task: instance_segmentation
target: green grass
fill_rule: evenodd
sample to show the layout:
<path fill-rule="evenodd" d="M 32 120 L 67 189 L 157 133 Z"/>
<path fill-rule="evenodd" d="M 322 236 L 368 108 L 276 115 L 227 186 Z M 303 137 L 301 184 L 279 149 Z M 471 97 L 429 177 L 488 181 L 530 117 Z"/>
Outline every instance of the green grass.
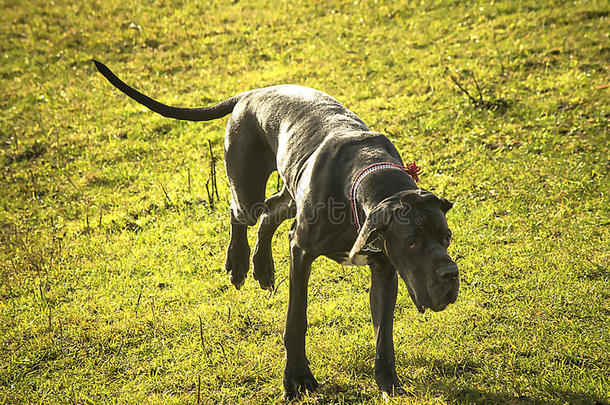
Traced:
<path fill-rule="evenodd" d="M 196 124 L 167 120 L 126 99 L 96 72 L 89 58 L 103 60 L 127 82 L 161 101 L 182 106 L 205 106 L 245 90 L 279 83 L 298 83 L 327 91 L 359 115 L 371 128 L 389 135 L 407 161 L 415 159 L 425 169 L 420 185 L 455 202 L 447 218 L 455 236 L 451 251 L 461 268 L 462 286 L 458 302 L 443 312 L 418 315 L 401 285 L 396 313 L 397 368 L 409 395 L 395 403 L 435 404 L 452 403 L 607 403 L 610 399 L 610 273 L 609 130 L 610 8 L 606 1 L 445 2 L 327 1 L 151 1 L 28 2 L 1 0 L 0 5 L 0 143 L 1 192 L 0 197 L 0 401 L 6 403 L 193 403 L 281 403 L 282 336 L 287 296 L 287 222 L 277 234 L 274 248 L 279 288 L 274 296 L 260 289 L 250 276 L 241 291 L 234 290 L 223 270 L 224 250 L 228 242 L 228 191 L 221 158 L 225 120 Z M 323 258 L 314 263 L 310 286 L 308 354 L 322 389 L 304 403 L 381 403 L 373 378 L 374 343 L 368 304 L 369 269 L 343 267 Z M 211 140 L 217 165 L 220 200 L 211 209 L 205 187 L 211 169 L 207 140 Z M 450 74 L 475 97 L 477 79 L 484 102 L 475 104 L 455 86 Z M 277 186 L 273 175 L 268 191 Z"/>

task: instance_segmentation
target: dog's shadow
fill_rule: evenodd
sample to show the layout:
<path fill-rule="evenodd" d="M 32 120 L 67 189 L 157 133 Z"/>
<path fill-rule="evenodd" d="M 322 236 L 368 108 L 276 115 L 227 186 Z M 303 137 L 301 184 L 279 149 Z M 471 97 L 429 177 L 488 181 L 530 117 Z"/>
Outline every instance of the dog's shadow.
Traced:
<path fill-rule="evenodd" d="M 554 404 L 561 403 L 597 405 L 605 405 L 609 404 L 608 400 L 588 393 L 566 391 L 549 386 L 539 387 L 541 391 L 552 393 L 552 398 L 542 398 L 537 396 L 523 395 L 518 395 L 482 389 L 470 384 L 456 381 L 465 373 L 476 375 L 483 366 L 470 360 L 454 362 L 419 357 L 398 360 L 402 363 L 415 368 L 432 368 L 433 371 L 429 373 L 423 378 L 414 377 L 404 373 L 401 374 L 403 388 L 407 390 L 407 396 L 390 399 L 389 403 L 411 403 L 421 401 L 435 403 L 439 400 L 450 403 L 481 404 Z M 323 383 L 317 397 L 306 398 L 303 403 L 327 404 L 342 403 L 351 404 L 355 403 L 370 402 L 378 396 L 379 403 L 383 403 L 374 383 L 368 388 L 358 390 L 354 387 L 331 380 Z M 351 365 L 351 371 L 356 378 L 371 378 L 373 372 L 370 361 L 363 359 Z"/>

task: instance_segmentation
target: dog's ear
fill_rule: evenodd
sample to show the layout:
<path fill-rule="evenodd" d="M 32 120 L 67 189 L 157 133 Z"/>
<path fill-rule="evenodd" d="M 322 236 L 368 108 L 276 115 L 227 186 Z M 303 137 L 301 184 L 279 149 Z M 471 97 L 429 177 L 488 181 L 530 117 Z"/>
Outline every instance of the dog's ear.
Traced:
<path fill-rule="evenodd" d="M 440 202 L 440 208 L 445 215 L 453 206 L 453 203 L 452 203 L 443 197 L 439 197 L 435 195 L 435 194 L 423 189 L 421 189 L 414 192 L 403 193 L 402 199 L 408 202 L 410 201 L 414 204 L 422 204 L 422 203 L 438 201 Z"/>
<path fill-rule="evenodd" d="M 388 226 L 391 218 L 391 213 L 390 206 L 393 202 L 385 201 L 379 204 L 371 211 L 362 227 L 354 244 L 349 254 L 349 259 L 351 260 L 367 245 L 374 240 L 376 232 L 383 229 Z"/>
<path fill-rule="evenodd" d="M 442 197 L 439 197 L 439 199 L 441 203 L 440 207 L 444 214 L 445 212 L 445 214 L 453 207 L 453 203 Z"/>

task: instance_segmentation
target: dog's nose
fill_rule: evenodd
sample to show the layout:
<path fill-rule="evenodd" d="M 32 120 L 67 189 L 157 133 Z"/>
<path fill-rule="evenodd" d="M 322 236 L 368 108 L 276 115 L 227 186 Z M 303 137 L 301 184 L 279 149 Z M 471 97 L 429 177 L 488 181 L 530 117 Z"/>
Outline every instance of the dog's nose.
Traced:
<path fill-rule="evenodd" d="M 440 280 L 448 283 L 457 281 L 459 272 L 457 266 L 455 264 L 451 265 L 445 266 L 437 270 L 437 274 Z"/>

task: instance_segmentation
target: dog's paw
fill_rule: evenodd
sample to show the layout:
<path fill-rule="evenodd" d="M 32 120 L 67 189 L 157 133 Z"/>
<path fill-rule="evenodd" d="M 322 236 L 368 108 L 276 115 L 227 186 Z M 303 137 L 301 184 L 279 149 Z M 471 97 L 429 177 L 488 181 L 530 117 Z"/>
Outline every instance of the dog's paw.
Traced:
<path fill-rule="evenodd" d="M 319 385 L 307 365 L 300 367 L 287 367 L 284 373 L 283 383 L 284 389 L 284 399 L 289 400 L 297 398 L 306 392 L 313 393 L 319 386 Z"/>
<path fill-rule="evenodd" d="M 379 388 L 382 392 L 383 399 L 387 402 L 390 397 L 405 395 L 406 391 L 401 387 L 401 383 L 396 373 L 395 366 L 383 358 L 377 358 L 375 362 L 375 379 Z"/>
<path fill-rule="evenodd" d="M 249 261 L 250 249 L 247 244 L 243 245 L 234 244 L 236 245 L 230 245 L 227 250 L 225 266 L 227 273 L 230 273 L 230 282 L 238 289 L 244 285 L 246 276 L 249 268 Z"/>
<path fill-rule="evenodd" d="M 398 386 L 396 386 L 390 391 L 382 391 L 382 397 L 385 402 L 389 402 L 389 401 L 391 397 L 400 396 L 406 395 L 407 393 L 402 387 Z"/>
<path fill-rule="evenodd" d="M 267 251 L 255 249 L 255 251 L 252 259 L 254 272 L 253 275 L 254 279 L 258 281 L 261 288 L 266 290 L 273 291 L 275 284 L 275 272 L 273 258 L 270 249 Z"/>

